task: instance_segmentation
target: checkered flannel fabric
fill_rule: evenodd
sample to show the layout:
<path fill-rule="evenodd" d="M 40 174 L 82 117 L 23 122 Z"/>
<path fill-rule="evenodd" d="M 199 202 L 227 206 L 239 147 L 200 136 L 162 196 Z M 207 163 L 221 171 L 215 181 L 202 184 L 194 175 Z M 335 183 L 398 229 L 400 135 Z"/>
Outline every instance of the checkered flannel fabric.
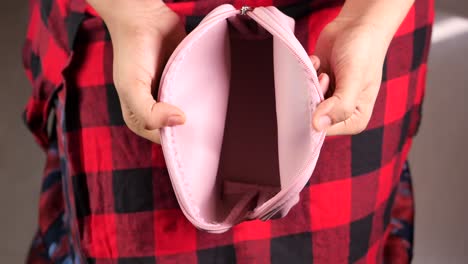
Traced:
<path fill-rule="evenodd" d="M 433 20 L 433 1 L 417 0 L 399 29 L 390 46 L 383 70 L 383 80 L 370 124 L 360 135 L 327 138 L 315 170 L 298 203 L 285 218 L 265 222 L 257 221 L 245 222 L 222 234 L 211 234 L 195 229 L 185 218 L 179 208 L 170 183 L 161 148 L 133 134 L 124 124 L 116 91 L 112 79 L 112 44 L 104 23 L 83 0 L 31 0 L 30 20 L 23 56 L 25 68 L 33 88 L 24 116 L 27 125 L 48 157 L 45 169 L 39 206 L 39 229 L 32 248 L 29 263 L 232 263 L 384 263 L 401 263 L 409 260 L 396 255 L 404 245 L 398 244 L 399 225 L 389 223 L 400 199 L 397 189 L 404 163 L 420 121 L 425 82 L 426 66 Z M 181 17 L 190 32 L 210 10 L 222 3 L 231 3 L 238 7 L 245 4 L 253 7 L 274 5 L 296 20 L 296 35 L 307 51 L 312 54 L 316 40 L 322 28 L 339 13 L 343 1 L 323 0 L 259 0 L 230 1 L 208 0 L 204 1 L 166 1 Z"/>

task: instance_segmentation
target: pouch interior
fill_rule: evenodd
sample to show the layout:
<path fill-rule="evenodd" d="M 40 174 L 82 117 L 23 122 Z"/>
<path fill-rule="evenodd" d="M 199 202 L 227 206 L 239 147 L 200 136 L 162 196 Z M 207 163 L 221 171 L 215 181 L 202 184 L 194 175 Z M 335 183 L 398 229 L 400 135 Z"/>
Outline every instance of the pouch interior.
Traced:
<path fill-rule="evenodd" d="M 219 204 L 221 215 L 219 216 L 221 221 L 229 215 L 233 207 L 242 207 L 234 213 L 244 212 L 251 210 L 277 193 L 280 189 L 281 185 L 279 169 L 278 143 L 273 55 L 273 36 L 252 20 L 237 17 L 232 20 L 228 20 L 228 29 L 230 48 L 231 67 L 229 84 L 230 88 L 226 120 L 218 172 L 221 200 Z M 248 196 L 249 201 L 242 201 L 243 196 Z"/>

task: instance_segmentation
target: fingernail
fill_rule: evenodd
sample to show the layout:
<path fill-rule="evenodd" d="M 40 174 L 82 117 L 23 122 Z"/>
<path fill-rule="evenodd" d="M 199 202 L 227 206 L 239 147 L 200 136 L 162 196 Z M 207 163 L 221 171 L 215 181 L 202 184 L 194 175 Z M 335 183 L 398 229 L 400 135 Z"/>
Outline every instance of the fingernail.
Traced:
<path fill-rule="evenodd" d="M 313 64 L 314 68 L 318 68 L 317 67 L 318 62 L 315 60 L 313 60 Z"/>
<path fill-rule="evenodd" d="M 171 115 L 173 116 L 169 116 L 168 120 L 167 118 L 166 126 L 173 126 L 180 125 L 184 123 L 184 118 L 182 116 L 178 115 Z"/>
<path fill-rule="evenodd" d="M 331 126 L 331 124 L 332 122 L 330 117 L 325 115 L 326 116 L 322 116 L 319 118 L 318 125 L 320 130 L 322 131 L 326 129 Z"/>

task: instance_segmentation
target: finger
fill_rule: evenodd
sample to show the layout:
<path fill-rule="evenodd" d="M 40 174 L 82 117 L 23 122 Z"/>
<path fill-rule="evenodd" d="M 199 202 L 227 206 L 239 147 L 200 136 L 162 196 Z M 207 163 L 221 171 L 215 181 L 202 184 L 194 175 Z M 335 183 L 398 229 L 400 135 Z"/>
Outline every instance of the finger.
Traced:
<path fill-rule="evenodd" d="M 185 121 L 185 116 L 183 112 L 178 108 L 172 105 L 166 103 L 160 102 L 155 102 L 154 100 L 149 116 L 144 116 L 145 124 L 145 129 L 152 130 L 161 128 L 167 126 L 173 126 L 182 125 Z"/>
<path fill-rule="evenodd" d="M 140 120 L 142 119 L 136 115 L 138 114 L 133 113 L 133 112 L 128 105 L 125 105 L 121 100 L 122 109 L 122 113 L 126 124 L 129 129 L 136 134 L 155 143 L 160 144 L 160 133 L 159 129 L 149 130 L 144 128 L 144 123 Z"/>
<path fill-rule="evenodd" d="M 360 133 L 366 129 L 371 118 L 375 101 L 376 101 L 379 89 L 371 87 L 364 90 L 360 96 L 359 102 L 352 116 L 348 119 L 342 122 L 336 124 L 327 129 L 327 135 L 331 136 L 334 135 L 354 135 Z"/>
<path fill-rule="evenodd" d="M 349 75 L 337 80 L 336 83 L 337 85 L 333 95 L 318 105 L 318 106 L 314 114 L 313 125 L 316 130 L 322 131 L 327 129 L 332 125 L 342 122 L 350 118 L 356 109 L 357 99 L 362 89 L 360 86 L 362 82 L 351 75 Z"/>
<path fill-rule="evenodd" d="M 140 136 L 141 136 L 155 143 L 160 144 L 161 144 L 160 135 L 160 129 L 148 130 L 144 129 L 146 130 L 141 131 Z"/>
<path fill-rule="evenodd" d="M 322 94 L 325 95 L 328 89 L 330 84 L 330 80 L 329 76 L 325 73 L 323 73 L 319 75 L 318 80 L 319 78 L 319 83 Z"/>
<path fill-rule="evenodd" d="M 362 111 L 356 110 L 351 117 L 346 120 L 333 125 L 327 129 L 327 136 L 344 135 L 354 135 L 359 133 L 363 131 L 366 127 L 368 123 L 368 119 Z"/>
<path fill-rule="evenodd" d="M 317 72 L 320 67 L 320 59 L 315 55 L 311 55 L 310 58 L 315 70 L 316 70 Z"/>
<path fill-rule="evenodd" d="M 121 102 L 124 116 L 127 125 L 139 135 L 143 129 L 150 130 L 154 130 L 166 126 L 182 125 L 185 121 L 185 115 L 180 109 L 175 106 L 161 102 L 156 102 L 151 94 L 150 89 L 142 85 L 134 89 L 119 96 L 121 98 L 126 102 Z"/>

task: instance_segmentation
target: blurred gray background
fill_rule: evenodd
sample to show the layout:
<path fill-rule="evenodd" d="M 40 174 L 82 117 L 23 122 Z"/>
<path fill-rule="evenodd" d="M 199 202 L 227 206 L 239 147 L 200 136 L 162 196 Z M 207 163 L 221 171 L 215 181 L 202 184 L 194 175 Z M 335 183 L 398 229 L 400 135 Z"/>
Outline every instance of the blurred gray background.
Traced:
<path fill-rule="evenodd" d="M 428 83 L 424 108 L 424 116 L 420 132 L 414 143 L 410 157 L 412 166 L 416 196 L 416 231 L 415 264 L 445 263 L 468 263 L 468 153 L 468 140 L 466 135 L 468 130 L 468 109 L 465 102 L 468 98 L 468 1 L 441 0 L 436 3 L 437 15 L 429 64 Z M 44 157 L 23 124 L 21 118 L 21 113 L 30 89 L 22 69 L 20 55 L 25 32 L 27 12 L 27 1 L 4 1 L 0 10 L 0 79 L 2 83 L 0 87 L 0 139 L 0 232 L 0 263 L 13 264 L 22 263 L 33 233 L 36 227 L 39 186 L 44 161 Z"/>

